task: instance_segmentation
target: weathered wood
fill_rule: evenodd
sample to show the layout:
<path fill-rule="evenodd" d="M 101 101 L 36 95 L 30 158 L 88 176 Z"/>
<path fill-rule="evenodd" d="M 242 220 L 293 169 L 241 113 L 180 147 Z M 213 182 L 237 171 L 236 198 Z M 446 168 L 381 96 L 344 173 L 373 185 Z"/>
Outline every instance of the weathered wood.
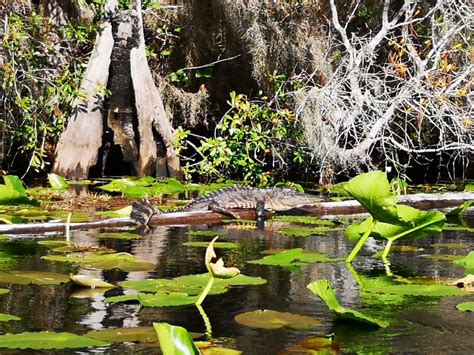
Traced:
<path fill-rule="evenodd" d="M 460 193 L 430 194 L 421 194 L 400 196 L 398 199 L 400 203 L 410 205 L 417 208 L 424 209 L 443 209 L 458 206 L 466 201 L 474 200 L 474 192 L 464 192 Z M 230 219 L 231 217 L 210 211 L 194 211 L 192 212 L 180 212 L 164 213 L 153 216 L 149 223 L 151 227 L 162 225 L 207 224 L 219 223 L 226 219 Z M 348 201 L 328 202 L 323 202 L 317 205 L 298 208 L 306 214 L 314 216 L 337 215 L 344 215 L 362 213 L 366 212 L 362 206 L 355 200 L 346 200 Z M 0 233 L 7 234 L 36 234 L 50 232 L 61 232 L 65 231 L 66 223 L 35 223 L 33 224 L 12 224 L 0 225 Z M 81 229 L 116 228 L 131 226 L 135 224 L 128 218 L 116 218 L 96 222 L 76 223 L 71 223 L 70 227 L 72 230 Z M 250 219 L 254 220 L 256 217 L 256 210 L 250 210 L 236 209 L 232 211 L 243 219 Z M 270 217 L 272 214 L 266 211 L 266 217 Z"/>
<path fill-rule="evenodd" d="M 110 58 L 114 43 L 111 25 L 107 20 L 98 36 L 80 88 L 81 94 L 74 102 L 75 111 L 69 119 L 67 126 L 56 149 L 56 158 L 53 168 L 54 172 L 67 178 L 80 179 L 87 178 L 91 167 L 97 164 L 99 149 L 102 145 L 103 123 L 102 107 L 103 103 L 103 92 L 107 85 L 109 73 Z M 117 0 L 108 0 L 106 7 L 110 12 L 116 9 Z"/>
<path fill-rule="evenodd" d="M 134 8 L 138 19 L 137 22 L 138 46 L 131 49 L 130 56 L 131 74 L 135 96 L 135 101 L 139 125 L 138 127 L 140 138 L 138 170 L 140 176 L 151 175 L 155 169 L 155 165 L 157 161 L 157 148 L 153 132 L 153 126 L 161 137 L 165 146 L 166 152 L 166 163 L 169 177 L 180 177 L 180 161 L 176 150 L 173 146 L 174 136 L 171 124 L 165 111 L 160 93 L 154 82 L 146 57 L 142 14 L 141 7 L 141 0 L 134 0 Z"/>

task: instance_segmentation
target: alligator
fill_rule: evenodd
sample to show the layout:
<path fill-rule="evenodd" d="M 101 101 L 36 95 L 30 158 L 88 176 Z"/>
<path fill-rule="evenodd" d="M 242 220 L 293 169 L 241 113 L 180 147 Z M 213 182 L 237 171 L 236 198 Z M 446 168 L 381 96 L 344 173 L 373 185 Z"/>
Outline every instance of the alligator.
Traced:
<path fill-rule="evenodd" d="M 313 205 L 322 201 L 321 197 L 314 195 L 303 193 L 294 188 L 260 188 L 234 185 L 234 186 L 221 189 L 215 191 L 198 198 L 181 209 L 180 212 L 199 211 L 205 211 L 209 210 L 236 218 L 240 217 L 234 213 L 229 209 L 255 209 L 257 214 L 257 219 L 263 219 L 265 210 L 284 211 L 308 205 Z M 134 203 L 131 215 L 132 220 L 141 225 L 147 225 L 153 215 L 162 213 L 147 200 L 141 200 Z"/>

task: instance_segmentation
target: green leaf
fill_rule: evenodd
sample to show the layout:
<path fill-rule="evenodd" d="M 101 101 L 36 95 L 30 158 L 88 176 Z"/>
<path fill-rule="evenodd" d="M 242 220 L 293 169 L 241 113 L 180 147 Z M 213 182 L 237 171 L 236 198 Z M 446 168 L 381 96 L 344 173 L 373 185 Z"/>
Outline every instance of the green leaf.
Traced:
<path fill-rule="evenodd" d="M 203 273 L 205 274 L 188 275 L 177 277 L 173 279 L 156 279 L 129 281 L 120 282 L 120 285 L 125 288 L 146 292 L 156 292 L 160 291 L 167 292 L 177 292 L 186 293 L 190 295 L 197 295 L 201 293 L 207 284 L 210 277 L 208 273 Z M 261 285 L 266 283 L 265 279 L 258 277 L 253 277 L 240 274 L 231 279 L 216 279 L 212 288 L 209 294 L 221 294 L 226 292 L 229 287 L 234 286 Z"/>
<path fill-rule="evenodd" d="M 224 236 L 230 234 L 227 232 L 220 232 L 205 230 L 207 231 L 190 231 L 186 233 L 189 236 L 207 236 L 211 237 L 220 236 Z M 208 244 L 209 243 L 206 243 L 206 248 Z"/>
<path fill-rule="evenodd" d="M 303 249 L 299 248 L 285 250 L 272 255 L 266 256 L 261 259 L 247 261 L 248 263 L 264 265 L 280 266 L 288 269 L 292 271 L 298 271 L 300 267 L 307 265 L 311 263 L 320 262 L 334 262 L 342 260 L 341 258 L 336 259 L 330 258 L 324 254 L 315 252 L 303 252 Z"/>
<path fill-rule="evenodd" d="M 121 343 L 125 342 L 144 343 L 157 343 L 157 336 L 155 331 L 153 327 L 140 326 L 142 327 L 118 328 L 111 328 L 95 331 L 90 331 L 85 335 L 91 338 L 104 341 Z"/>
<path fill-rule="evenodd" d="M 193 341 L 192 338 L 186 329 L 182 327 L 171 325 L 167 323 L 152 323 L 158 336 L 159 341 L 161 349 L 164 355 L 196 355 L 200 353 Z"/>
<path fill-rule="evenodd" d="M 323 227 L 311 228 L 293 227 L 289 227 L 287 228 L 283 228 L 278 231 L 278 233 L 284 236 L 295 237 L 307 237 L 315 235 L 327 235 L 328 232 L 335 230 L 334 228 Z"/>
<path fill-rule="evenodd" d="M 5 184 L 0 186 L 0 205 L 6 205 L 27 204 L 37 206 L 40 204 L 36 200 L 30 199 L 26 196 L 26 191 L 20 179 L 16 176 L 10 175 L 3 176 Z"/>
<path fill-rule="evenodd" d="M 271 329 L 278 329 L 286 327 L 292 329 L 309 329 L 317 327 L 322 324 L 319 320 L 306 316 L 286 312 L 282 312 L 271 310 L 258 310 L 250 312 L 242 313 L 234 317 L 235 321 L 241 324 L 252 328 Z"/>
<path fill-rule="evenodd" d="M 123 253 L 116 253 L 104 255 L 88 255 L 72 254 L 63 256 L 53 255 L 42 257 L 43 259 L 51 261 L 68 262 L 77 263 L 87 267 L 107 270 L 116 268 L 126 272 L 141 271 L 150 271 L 155 268 L 155 264 L 154 264 L 141 260 L 130 254 L 122 252 Z"/>
<path fill-rule="evenodd" d="M 284 222 L 302 224 L 314 225 L 325 226 L 333 226 L 336 224 L 334 221 L 321 219 L 310 216 L 293 216 L 290 215 L 286 216 L 276 216 L 272 217 L 271 221 Z"/>
<path fill-rule="evenodd" d="M 0 288 L 0 295 L 6 294 L 10 292 L 10 290 L 8 289 Z"/>
<path fill-rule="evenodd" d="M 464 302 L 456 305 L 456 307 L 459 311 L 468 312 L 474 312 L 474 302 L 472 301 L 468 301 L 470 302 Z"/>
<path fill-rule="evenodd" d="M 365 315 L 358 311 L 343 307 L 339 302 L 336 297 L 336 295 L 330 284 L 329 280 L 319 280 L 307 285 L 307 288 L 321 299 L 328 306 L 330 310 L 334 312 L 341 318 L 370 324 L 385 328 L 389 325 L 386 321 L 376 319 L 372 317 Z"/>
<path fill-rule="evenodd" d="M 0 322 L 4 322 L 8 321 L 17 320 L 15 321 L 22 320 L 20 319 L 22 318 L 11 315 L 0 313 Z M 0 345 L 1 347 L 1 343 Z"/>
<path fill-rule="evenodd" d="M 57 333 L 44 331 L 42 332 L 27 332 L 15 334 L 8 334 L 0 335 L 0 347 L 12 349 L 32 349 L 36 350 L 43 349 L 56 349 L 79 348 L 83 348 L 105 346 L 109 346 L 111 343 L 98 340 L 95 340 L 87 337 L 65 332 L 61 333 Z"/>
<path fill-rule="evenodd" d="M 70 186 L 69 185 L 64 178 L 56 174 L 52 173 L 48 174 L 48 180 L 52 188 L 55 189 L 61 190 L 66 189 Z"/>
<path fill-rule="evenodd" d="M 453 262 L 454 264 L 459 265 L 465 267 L 465 273 L 468 274 L 474 274 L 474 251 L 471 251 L 467 256 L 461 259 L 455 260 Z"/>
<path fill-rule="evenodd" d="M 137 234 L 125 232 L 110 232 L 108 233 L 103 233 L 93 234 L 92 236 L 97 238 L 106 239 L 122 239 L 127 240 L 140 239 L 144 236 Z"/>
<path fill-rule="evenodd" d="M 372 171 L 358 176 L 348 181 L 344 188 L 353 198 L 360 202 L 373 217 L 377 221 L 395 224 L 399 224 L 401 222 L 396 209 L 397 200 L 395 196 L 391 191 L 390 186 L 385 173 L 380 171 Z"/>
<path fill-rule="evenodd" d="M 450 210 L 446 215 L 447 216 L 458 216 L 464 213 L 474 202 L 473 200 L 469 200 L 471 201 L 466 201 L 462 204 L 454 209 Z"/>
<path fill-rule="evenodd" d="M 188 305 L 195 304 L 199 296 L 193 295 L 188 295 L 187 293 L 179 292 L 169 292 L 161 291 L 154 294 L 143 293 L 111 297 L 106 298 L 106 301 L 110 303 L 126 302 L 135 301 L 139 302 L 142 306 L 147 307 L 171 307 Z"/>
<path fill-rule="evenodd" d="M 131 213 L 132 209 L 132 206 L 127 206 L 121 209 L 110 211 L 101 211 L 95 212 L 96 215 L 100 215 L 112 218 L 114 218 L 129 217 Z"/>
<path fill-rule="evenodd" d="M 15 284 L 26 285 L 30 284 L 43 285 L 56 285 L 69 282 L 70 280 L 68 275 L 60 274 L 51 272 L 37 271 L 0 271 L 0 283 Z"/>
<path fill-rule="evenodd" d="M 235 243 L 229 242 L 214 242 L 214 247 L 218 249 L 236 249 L 240 248 L 240 245 Z M 192 247 L 207 247 L 209 243 L 207 242 L 186 242 L 182 244 L 185 246 Z"/>

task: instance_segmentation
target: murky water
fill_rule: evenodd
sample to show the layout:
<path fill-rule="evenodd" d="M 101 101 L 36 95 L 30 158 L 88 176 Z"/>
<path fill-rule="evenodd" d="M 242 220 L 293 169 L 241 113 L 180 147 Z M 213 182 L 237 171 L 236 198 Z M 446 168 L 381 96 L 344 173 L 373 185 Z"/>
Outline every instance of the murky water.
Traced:
<path fill-rule="evenodd" d="M 347 268 L 344 262 L 311 264 L 294 273 L 280 267 L 249 264 L 245 261 L 262 258 L 261 251 L 272 249 L 302 248 L 325 253 L 331 257 L 346 256 L 354 246 L 344 238 L 343 231 L 333 232 L 326 236 L 296 237 L 285 237 L 278 234 L 281 223 L 267 223 L 264 230 L 245 230 L 227 229 L 225 225 L 211 226 L 211 230 L 227 232 L 219 241 L 234 241 L 240 245 L 239 249 L 216 251 L 229 264 L 239 267 L 244 274 L 262 277 L 269 281 L 266 285 L 237 287 L 222 295 L 209 296 L 202 305 L 211 323 L 213 337 L 220 339 L 225 346 L 241 350 L 245 354 L 276 354 L 308 338 L 318 335 L 334 334 L 334 348 L 343 353 L 470 353 L 474 347 L 474 317 L 472 313 L 459 312 L 454 308 L 457 303 L 474 299 L 472 295 L 466 297 L 428 298 L 410 298 L 410 302 L 384 308 L 380 311 L 363 307 L 354 273 Z M 0 296 L 0 312 L 22 317 L 21 321 L 0 322 L 0 333 L 17 333 L 25 331 L 68 331 L 79 334 L 107 328 L 146 326 L 163 321 L 182 326 L 192 332 L 204 333 L 206 329 L 202 318 L 195 306 L 160 308 L 141 307 L 137 304 L 108 304 L 105 297 L 123 294 L 121 288 L 105 291 L 86 291 L 70 285 L 48 286 L 0 285 L 11 289 L 10 293 Z M 205 249 L 182 246 L 186 241 L 210 241 L 211 237 L 186 235 L 189 230 L 207 230 L 206 226 L 173 226 L 157 228 L 146 232 L 141 240 L 100 240 L 92 236 L 96 231 L 73 231 L 72 237 L 75 242 L 100 245 L 131 253 L 158 266 L 153 272 L 137 272 L 127 273 L 116 270 L 101 271 L 82 268 L 81 273 L 99 277 L 111 283 L 149 278 L 165 278 L 206 272 L 203 262 Z M 425 256 L 436 254 L 452 254 L 465 255 L 474 247 L 474 233 L 447 230 L 437 237 L 424 239 L 412 244 L 423 249 L 416 252 L 391 252 L 391 272 L 402 277 L 459 278 L 464 276 L 464 269 L 455 265 L 450 261 L 436 261 Z M 44 261 L 41 256 L 51 253 L 51 249 L 37 244 L 37 240 L 58 238 L 53 236 L 17 237 L 0 243 L 0 270 L 40 270 L 70 274 L 79 271 L 78 265 Z M 392 325 L 385 329 L 374 329 L 362 324 L 337 321 L 324 304 L 305 288 L 307 284 L 321 278 L 330 279 L 342 305 L 356 308 L 391 321 Z M 268 309 L 310 316 L 322 321 L 321 327 L 310 330 L 264 330 L 244 327 L 233 320 L 237 314 L 258 309 Z M 78 350 L 62 350 L 40 353 L 75 354 L 95 353 L 112 354 L 132 353 L 151 354 L 159 352 L 155 344 L 115 344 L 108 348 Z M 381 260 L 369 257 L 383 245 L 372 240 L 353 264 L 356 271 L 363 275 L 383 275 L 385 270 Z M 462 249 L 438 247 L 432 247 L 432 243 L 452 243 L 465 245 Z M 29 350 L 0 350 L 1 354 L 33 353 Z"/>

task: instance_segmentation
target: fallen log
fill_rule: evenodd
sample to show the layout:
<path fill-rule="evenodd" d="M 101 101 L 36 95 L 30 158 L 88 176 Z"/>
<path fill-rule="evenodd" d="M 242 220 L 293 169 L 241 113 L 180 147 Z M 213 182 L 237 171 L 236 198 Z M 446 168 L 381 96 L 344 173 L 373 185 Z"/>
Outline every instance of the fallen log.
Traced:
<path fill-rule="evenodd" d="M 403 195 L 398 198 L 399 203 L 426 210 L 429 209 L 445 209 L 461 205 L 464 201 L 474 200 L 474 192 L 462 192 L 458 193 L 428 194 Z M 232 218 L 212 211 L 193 211 L 191 212 L 174 212 L 155 215 L 151 218 L 149 225 L 153 227 L 161 225 L 213 224 Z M 347 201 L 327 202 L 322 202 L 317 205 L 304 207 L 297 209 L 304 214 L 313 216 L 344 215 L 357 214 L 366 212 L 364 208 L 355 200 L 345 200 Z M 58 222 L 48 222 L 44 223 L 20 224 L 10 224 L 0 225 L 0 233 L 7 234 L 38 234 L 50 232 L 64 232 L 66 228 L 66 223 Z M 131 227 L 136 224 L 129 218 L 113 218 L 94 222 L 70 223 L 70 230 L 98 229 Z M 247 209 L 236 209 L 231 211 L 235 213 L 242 219 L 250 219 L 254 220 L 256 217 L 256 211 Z M 267 217 L 271 216 L 272 212 L 266 212 Z"/>

